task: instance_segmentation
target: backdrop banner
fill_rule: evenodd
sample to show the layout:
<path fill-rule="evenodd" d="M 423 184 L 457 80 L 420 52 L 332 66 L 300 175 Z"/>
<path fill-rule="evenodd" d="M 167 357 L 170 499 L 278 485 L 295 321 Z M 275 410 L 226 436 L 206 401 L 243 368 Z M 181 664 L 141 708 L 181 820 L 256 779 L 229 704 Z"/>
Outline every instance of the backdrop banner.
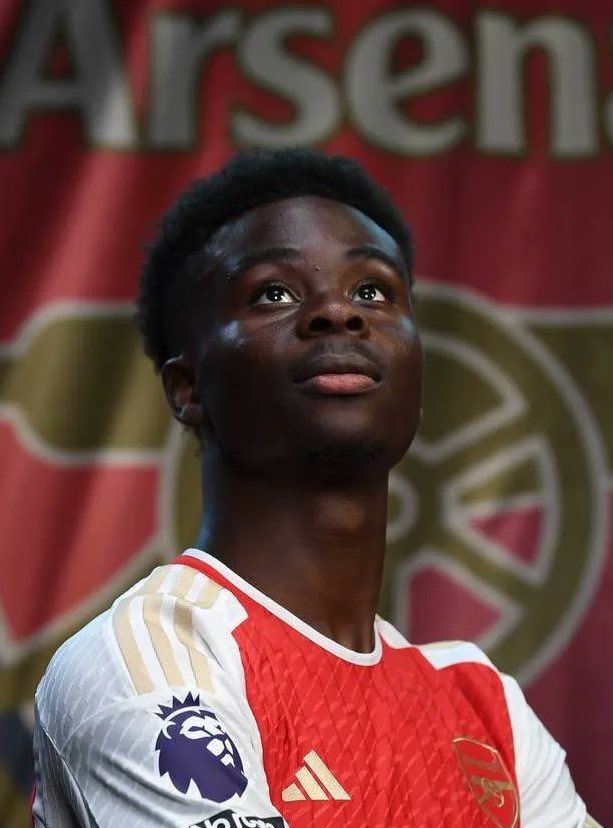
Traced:
<path fill-rule="evenodd" d="M 0 268 L 0 774 L 0 827 L 22 828 L 28 821 L 33 692 L 54 649 L 144 573 L 193 542 L 200 510 L 197 460 L 192 445 L 170 421 L 158 380 L 143 353 L 131 317 L 143 247 L 157 218 L 190 179 L 218 168 L 238 147 L 304 145 L 355 156 L 391 192 L 413 226 L 417 242 L 418 312 L 426 354 L 424 421 L 416 443 L 390 478 L 389 557 L 381 608 L 414 642 L 467 637 L 482 646 L 499 667 L 519 677 L 535 710 L 564 747 L 577 785 L 596 819 L 613 825 L 613 664 L 606 643 L 613 635 L 613 539 L 610 523 L 613 501 L 613 278 L 611 273 L 613 92 L 609 2 L 572 0 L 440 0 L 417 5 L 376 0 L 283 4 L 269 0 L 150 0 L 4 0 L 0 17 Z"/>

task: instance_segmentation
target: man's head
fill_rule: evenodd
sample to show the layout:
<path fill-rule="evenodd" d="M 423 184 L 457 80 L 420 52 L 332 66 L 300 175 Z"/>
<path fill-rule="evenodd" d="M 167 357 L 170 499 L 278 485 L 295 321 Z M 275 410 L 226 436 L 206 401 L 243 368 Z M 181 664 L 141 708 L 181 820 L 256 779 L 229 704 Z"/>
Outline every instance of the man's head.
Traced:
<path fill-rule="evenodd" d="M 193 429 L 208 444 L 215 445 L 228 463 L 244 472 L 285 471 L 292 465 L 353 469 L 390 467 L 401 458 L 415 433 L 420 405 L 421 351 L 414 325 L 411 288 L 412 247 L 408 229 L 387 195 L 370 180 L 356 162 L 305 150 L 284 150 L 239 156 L 217 175 L 194 182 L 165 216 L 157 240 L 152 246 L 142 274 L 139 317 L 147 351 L 162 374 L 166 392 L 176 418 Z M 319 381 L 305 380 L 312 372 L 370 374 L 372 382 L 359 393 L 325 393 Z"/>

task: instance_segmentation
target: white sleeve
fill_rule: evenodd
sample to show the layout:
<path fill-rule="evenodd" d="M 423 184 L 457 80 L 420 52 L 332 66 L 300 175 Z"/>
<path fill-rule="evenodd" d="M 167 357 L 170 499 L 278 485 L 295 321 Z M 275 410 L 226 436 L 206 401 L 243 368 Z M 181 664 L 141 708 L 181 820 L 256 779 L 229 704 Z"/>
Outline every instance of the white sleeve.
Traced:
<path fill-rule="evenodd" d="M 253 825 L 254 817 L 262 827 L 281 828 L 286 824 L 272 805 L 262 764 L 247 721 L 234 700 L 214 697 L 198 688 L 180 687 L 164 693 L 156 692 L 105 708 L 81 723 L 60 752 L 41 723 L 37 723 L 37 791 L 41 790 L 40 805 L 35 801 L 35 825 L 56 828 L 69 826 L 127 828 L 144 828 L 148 826 L 179 828 Z"/>
<path fill-rule="evenodd" d="M 64 828 L 75 828 L 94 825 L 80 791 L 69 769 L 37 717 L 34 732 L 35 795 L 32 805 L 32 820 L 34 828 L 47 828 L 60 825 Z"/>
<path fill-rule="evenodd" d="M 240 654 L 230 631 L 245 615 L 231 595 L 209 583 L 205 577 L 176 569 L 155 571 L 138 593 L 132 591 L 72 638 L 55 655 L 36 693 L 35 765 L 36 769 L 34 815 L 36 828 L 238 828 L 256 825 L 260 828 L 286 828 L 286 823 L 271 802 L 258 726 L 248 703 Z M 164 594 L 153 591 L 163 578 L 172 579 Z M 189 601 L 172 593 L 184 593 L 189 587 L 196 598 Z"/>
<path fill-rule="evenodd" d="M 517 682 L 509 676 L 501 675 L 506 696 L 514 738 L 515 764 L 520 800 L 520 816 L 522 828 L 583 828 L 583 826 L 596 825 L 586 813 L 586 807 L 576 791 L 565 761 L 565 752 L 543 725 L 528 704 Z"/>

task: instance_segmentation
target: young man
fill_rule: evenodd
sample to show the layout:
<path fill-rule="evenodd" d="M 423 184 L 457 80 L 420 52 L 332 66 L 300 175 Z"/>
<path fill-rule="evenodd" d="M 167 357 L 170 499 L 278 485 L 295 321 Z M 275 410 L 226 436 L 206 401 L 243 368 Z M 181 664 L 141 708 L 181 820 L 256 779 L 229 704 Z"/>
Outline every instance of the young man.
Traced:
<path fill-rule="evenodd" d="M 238 157 L 216 176 L 194 183 L 166 216 L 143 271 L 139 316 L 147 351 L 159 369 L 174 417 L 196 433 L 203 444 L 202 479 L 205 507 L 199 544 L 133 587 L 57 652 L 37 693 L 35 823 L 42 826 L 208 827 L 267 826 L 362 828 L 472 826 L 579 828 L 592 823 L 575 791 L 561 749 L 534 716 L 513 678 L 499 674 L 481 651 L 466 642 L 415 648 L 376 613 L 385 549 L 389 471 L 406 453 L 420 420 L 422 356 L 413 310 L 411 237 L 399 213 L 356 163 L 300 149 Z"/>

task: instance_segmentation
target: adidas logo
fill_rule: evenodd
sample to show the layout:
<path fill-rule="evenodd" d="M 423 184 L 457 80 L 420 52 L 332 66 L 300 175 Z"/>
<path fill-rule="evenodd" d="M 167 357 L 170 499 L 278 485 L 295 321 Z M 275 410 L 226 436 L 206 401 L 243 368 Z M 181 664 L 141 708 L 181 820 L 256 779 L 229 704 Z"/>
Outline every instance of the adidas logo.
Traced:
<path fill-rule="evenodd" d="M 311 750 L 304 758 L 305 764 L 296 771 L 295 776 L 300 784 L 292 783 L 282 791 L 282 798 L 283 802 L 289 802 L 309 799 L 321 801 L 328 800 L 350 800 L 350 796 L 343 788 L 315 751 Z"/>

